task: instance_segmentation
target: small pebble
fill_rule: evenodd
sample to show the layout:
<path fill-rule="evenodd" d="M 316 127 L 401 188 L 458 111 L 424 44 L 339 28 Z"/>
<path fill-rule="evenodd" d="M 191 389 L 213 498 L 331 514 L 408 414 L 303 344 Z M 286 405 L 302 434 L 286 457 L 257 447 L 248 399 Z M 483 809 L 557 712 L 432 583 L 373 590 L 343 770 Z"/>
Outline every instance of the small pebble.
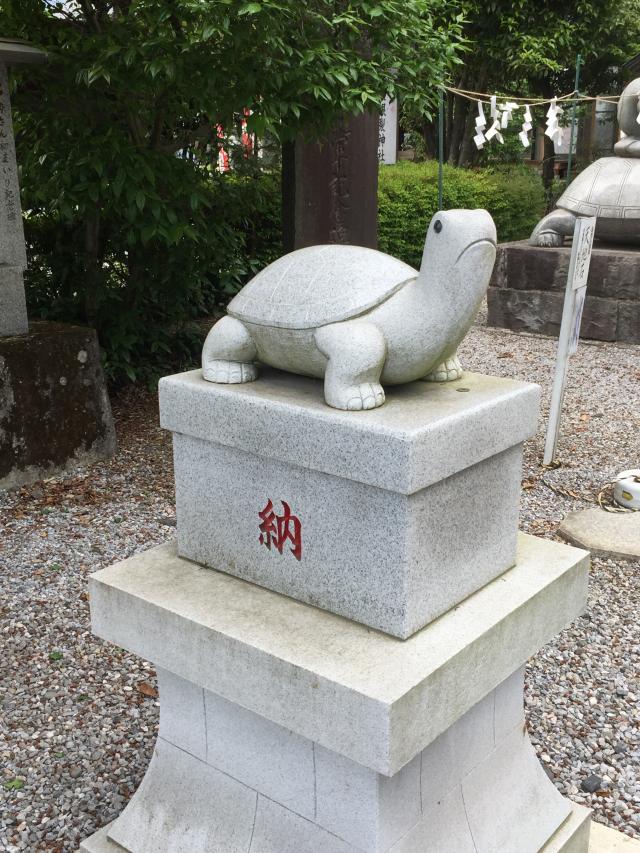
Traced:
<path fill-rule="evenodd" d="M 580 785 L 583 791 L 590 793 L 594 793 L 602 789 L 603 782 L 602 778 L 596 775 L 591 775 L 582 781 Z"/>

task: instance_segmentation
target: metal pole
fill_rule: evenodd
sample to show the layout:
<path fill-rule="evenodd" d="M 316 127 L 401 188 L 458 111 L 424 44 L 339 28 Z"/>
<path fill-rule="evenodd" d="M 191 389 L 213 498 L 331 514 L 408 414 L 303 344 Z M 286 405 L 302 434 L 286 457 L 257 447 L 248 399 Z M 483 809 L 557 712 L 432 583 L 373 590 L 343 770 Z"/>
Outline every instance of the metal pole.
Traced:
<path fill-rule="evenodd" d="M 567 183 L 570 181 L 571 175 L 576 121 L 577 103 L 577 99 L 579 96 L 579 84 L 581 60 L 581 55 L 578 53 L 576 60 L 576 67 L 574 93 L 575 98 L 572 107 L 570 140 L 568 156 L 567 173 Z"/>
<path fill-rule="evenodd" d="M 444 148 L 444 91 L 441 86 L 439 90 L 438 115 L 438 210 L 443 210 L 443 170 Z"/>

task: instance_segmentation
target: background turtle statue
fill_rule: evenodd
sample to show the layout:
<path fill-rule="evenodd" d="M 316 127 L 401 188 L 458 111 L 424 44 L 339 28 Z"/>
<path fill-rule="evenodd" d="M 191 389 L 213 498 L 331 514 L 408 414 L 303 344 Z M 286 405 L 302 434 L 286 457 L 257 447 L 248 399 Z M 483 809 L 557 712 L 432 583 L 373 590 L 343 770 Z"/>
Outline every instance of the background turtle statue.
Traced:
<path fill-rule="evenodd" d="M 228 305 L 228 314 L 213 326 L 203 346 L 202 363 L 204 379 L 218 383 L 241 383 L 257 379 L 256 360 L 287 371 L 324 379 L 325 401 L 332 407 L 348 410 L 373 409 L 386 400 L 382 384 L 401 384 L 419 379 L 442 381 L 457 379 L 463 374 L 455 351 L 471 325 L 488 286 L 495 259 L 497 233 L 491 216 L 485 210 L 452 210 L 435 214 L 428 229 L 420 272 L 392 257 L 371 249 L 346 245 L 320 245 L 297 250 L 275 261 L 253 278 Z"/>
<path fill-rule="evenodd" d="M 614 146 L 615 156 L 601 158 L 590 165 L 575 178 L 558 200 L 556 209 L 542 219 L 535 228 L 528 242 L 535 246 L 562 246 L 565 237 L 573 234 L 576 216 L 597 216 L 596 238 L 614 242 L 640 245 L 640 125 L 637 121 L 640 110 L 640 79 L 636 79 L 625 88 L 618 104 L 618 121 L 620 129 L 627 135 Z"/>

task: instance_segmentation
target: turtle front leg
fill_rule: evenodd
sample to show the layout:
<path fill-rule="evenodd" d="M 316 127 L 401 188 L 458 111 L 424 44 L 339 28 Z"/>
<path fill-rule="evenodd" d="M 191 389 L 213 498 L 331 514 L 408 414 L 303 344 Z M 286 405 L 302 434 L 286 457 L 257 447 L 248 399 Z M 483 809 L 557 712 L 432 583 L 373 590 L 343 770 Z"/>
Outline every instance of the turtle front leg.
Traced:
<path fill-rule="evenodd" d="M 454 381 L 461 378 L 463 374 L 463 370 L 456 353 L 452 357 L 447 359 L 426 375 L 422 377 L 422 381 L 435 382 L 443 383 L 444 382 Z"/>
<path fill-rule="evenodd" d="M 319 328 L 315 334 L 315 341 L 318 348 L 329 360 L 325 371 L 324 388 L 325 401 L 329 406 L 344 410 L 356 410 L 371 409 L 381 406 L 385 400 L 384 390 L 379 382 L 386 356 L 386 342 L 383 334 L 377 326 L 363 320 L 358 320 L 333 324 Z"/>
<path fill-rule="evenodd" d="M 214 325 L 207 336 L 202 350 L 202 371 L 204 379 L 211 382 L 225 384 L 238 384 L 256 380 L 258 373 L 254 362 L 257 357 L 256 347 L 246 327 L 238 320 L 226 315 Z"/>
<path fill-rule="evenodd" d="M 576 219 L 575 214 L 561 208 L 558 208 L 550 213 L 541 220 L 534 229 L 529 240 L 530 245 L 542 247 L 560 247 L 563 245 L 565 236 L 573 235 Z"/>

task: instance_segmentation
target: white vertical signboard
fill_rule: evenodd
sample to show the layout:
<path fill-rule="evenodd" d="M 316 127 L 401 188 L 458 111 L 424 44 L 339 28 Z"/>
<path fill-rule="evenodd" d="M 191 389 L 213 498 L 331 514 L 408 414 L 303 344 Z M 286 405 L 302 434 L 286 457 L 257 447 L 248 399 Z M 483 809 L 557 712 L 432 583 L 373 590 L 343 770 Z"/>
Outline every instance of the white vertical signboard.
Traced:
<path fill-rule="evenodd" d="M 380 116 L 379 125 L 379 135 L 378 158 L 381 163 L 388 164 L 395 164 L 397 160 L 398 113 L 398 106 L 397 102 L 386 97 L 383 103 L 383 108 Z"/>
<path fill-rule="evenodd" d="M 554 460 L 560 425 L 561 412 L 569 357 L 577 351 L 581 319 L 585 300 L 588 275 L 596 223 L 596 217 L 578 217 L 576 221 L 560 331 L 558 345 L 549 419 L 544 450 L 543 465 L 550 465 Z"/>

